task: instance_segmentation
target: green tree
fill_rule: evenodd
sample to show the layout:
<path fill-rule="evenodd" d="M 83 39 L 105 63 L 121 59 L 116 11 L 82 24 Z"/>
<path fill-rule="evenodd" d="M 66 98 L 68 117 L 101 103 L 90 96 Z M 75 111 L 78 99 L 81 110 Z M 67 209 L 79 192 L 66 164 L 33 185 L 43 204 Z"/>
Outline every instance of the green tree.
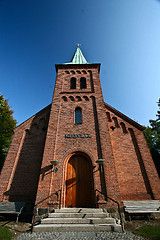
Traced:
<path fill-rule="evenodd" d="M 0 94 L 0 172 L 3 166 L 6 154 L 11 140 L 13 134 L 13 130 L 16 126 L 17 122 L 13 117 L 13 111 L 11 110 L 7 100 L 5 100 L 4 96 Z"/>
<path fill-rule="evenodd" d="M 144 131 L 144 134 L 149 148 L 154 162 L 160 178 L 160 111 L 159 109 L 157 112 L 157 119 L 155 120 L 149 120 L 150 124 L 150 126 L 146 127 Z M 158 106 L 160 110 L 160 100 L 160 98 L 158 101 Z"/>

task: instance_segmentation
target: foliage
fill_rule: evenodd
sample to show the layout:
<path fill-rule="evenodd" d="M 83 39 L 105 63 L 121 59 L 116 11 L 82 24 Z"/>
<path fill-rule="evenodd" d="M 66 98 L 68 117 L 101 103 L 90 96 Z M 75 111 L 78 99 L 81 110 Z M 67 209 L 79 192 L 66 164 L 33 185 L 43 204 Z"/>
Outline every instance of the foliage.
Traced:
<path fill-rule="evenodd" d="M 160 121 L 160 110 L 158 111 L 157 112 L 157 116 Z M 160 109 L 160 98 L 158 101 L 158 106 Z"/>
<path fill-rule="evenodd" d="M 160 238 L 160 225 L 151 226 L 147 225 L 145 226 L 144 226 L 134 231 L 134 234 L 139 235 L 145 237 L 149 238 L 147 239 L 155 240 L 159 240 Z"/>
<path fill-rule="evenodd" d="M 145 128 L 144 133 L 148 146 L 151 152 L 152 156 L 153 159 L 159 175 L 160 177 L 160 112 L 158 109 L 157 114 L 157 119 L 155 120 L 149 120 L 150 124 L 150 128 L 149 126 Z M 160 98 L 158 101 L 158 106 L 160 109 Z"/>
<path fill-rule="evenodd" d="M 12 238 L 14 234 L 6 227 L 4 227 L 0 226 L 0 240 L 8 240 L 12 239 Z"/>
<path fill-rule="evenodd" d="M 13 117 L 13 111 L 11 110 L 9 104 L 8 106 L 8 102 L 0 93 L 0 171 L 1 171 L 5 158 L 5 156 L 7 152 L 13 133 L 13 130 L 16 126 L 16 121 Z"/>

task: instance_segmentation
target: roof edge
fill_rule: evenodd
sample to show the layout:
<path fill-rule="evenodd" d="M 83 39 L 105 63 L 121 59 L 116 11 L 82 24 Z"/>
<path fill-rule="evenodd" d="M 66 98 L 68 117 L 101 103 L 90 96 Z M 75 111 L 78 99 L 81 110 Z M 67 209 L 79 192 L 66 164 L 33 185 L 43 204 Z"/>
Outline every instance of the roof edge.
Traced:
<path fill-rule="evenodd" d="M 145 127 L 141 125 L 125 115 L 114 108 L 108 104 L 104 102 L 106 108 L 107 108 L 111 111 L 116 114 L 124 120 L 131 124 L 138 129 L 142 131 L 145 130 Z"/>

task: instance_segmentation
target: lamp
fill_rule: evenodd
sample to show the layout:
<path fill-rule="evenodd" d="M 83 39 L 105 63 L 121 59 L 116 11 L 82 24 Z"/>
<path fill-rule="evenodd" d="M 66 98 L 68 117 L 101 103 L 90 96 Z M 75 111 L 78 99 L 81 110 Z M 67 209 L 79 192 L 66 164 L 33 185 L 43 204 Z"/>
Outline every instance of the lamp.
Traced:
<path fill-rule="evenodd" d="M 104 159 L 99 159 L 95 162 L 99 164 L 99 169 L 101 173 L 103 169 L 102 166 L 105 161 Z"/>
<path fill-rule="evenodd" d="M 58 168 L 56 167 L 60 162 L 57 160 L 53 160 L 49 163 L 52 163 L 50 164 L 54 166 L 54 170 L 52 170 L 56 173 L 58 170 Z"/>

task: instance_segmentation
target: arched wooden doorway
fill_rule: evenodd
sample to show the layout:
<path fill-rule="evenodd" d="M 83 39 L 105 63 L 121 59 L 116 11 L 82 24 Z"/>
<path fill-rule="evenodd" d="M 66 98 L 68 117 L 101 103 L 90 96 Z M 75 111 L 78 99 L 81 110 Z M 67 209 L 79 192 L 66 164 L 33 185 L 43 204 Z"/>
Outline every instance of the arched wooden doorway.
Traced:
<path fill-rule="evenodd" d="M 93 207 L 94 205 L 94 198 L 92 168 L 92 167 L 90 159 L 85 155 L 81 153 L 77 153 L 73 155 L 72 156 L 68 162 L 67 166 L 66 183 L 66 202 L 65 206 L 68 207 Z"/>

